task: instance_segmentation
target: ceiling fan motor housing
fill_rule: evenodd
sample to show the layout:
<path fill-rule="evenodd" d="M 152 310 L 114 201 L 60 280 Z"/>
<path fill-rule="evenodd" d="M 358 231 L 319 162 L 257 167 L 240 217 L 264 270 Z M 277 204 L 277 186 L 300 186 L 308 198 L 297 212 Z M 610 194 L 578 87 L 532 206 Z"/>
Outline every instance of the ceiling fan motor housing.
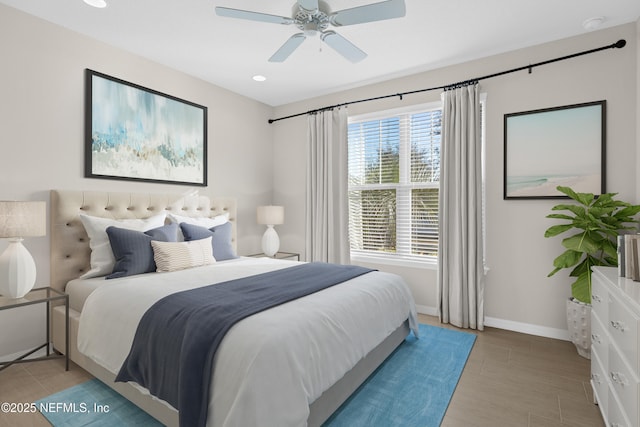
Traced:
<path fill-rule="evenodd" d="M 326 31 L 330 24 L 329 14 L 330 12 L 329 6 L 323 1 L 318 1 L 318 9 L 311 11 L 306 10 L 296 2 L 293 7 L 293 13 L 295 25 L 308 36 L 314 36 L 318 32 L 322 32 Z"/>

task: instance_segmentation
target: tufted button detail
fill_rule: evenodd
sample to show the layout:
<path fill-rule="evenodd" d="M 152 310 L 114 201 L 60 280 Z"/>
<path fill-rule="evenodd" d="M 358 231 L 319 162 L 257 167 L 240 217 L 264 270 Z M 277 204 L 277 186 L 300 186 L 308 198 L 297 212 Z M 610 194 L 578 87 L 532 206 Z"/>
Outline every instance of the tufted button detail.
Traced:
<path fill-rule="evenodd" d="M 134 210 L 134 207 L 129 206 L 128 208 L 127 206 L 127 210 L 130 211 Z"/>

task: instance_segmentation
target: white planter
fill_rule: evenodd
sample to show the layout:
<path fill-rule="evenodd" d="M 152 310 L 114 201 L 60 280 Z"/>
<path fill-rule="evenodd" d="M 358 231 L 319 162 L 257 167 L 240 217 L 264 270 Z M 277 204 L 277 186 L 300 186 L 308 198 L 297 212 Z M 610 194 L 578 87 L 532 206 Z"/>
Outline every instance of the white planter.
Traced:
<path fill-rule="evenodd" d="M 591 305 L 583 303 L 573 298 L 569 298 L 566 303 L 567 311 L 567 322 L 571 340 L 576 347 L 578 354 L 583 357 L 590 359 L 591 339 Z"/>

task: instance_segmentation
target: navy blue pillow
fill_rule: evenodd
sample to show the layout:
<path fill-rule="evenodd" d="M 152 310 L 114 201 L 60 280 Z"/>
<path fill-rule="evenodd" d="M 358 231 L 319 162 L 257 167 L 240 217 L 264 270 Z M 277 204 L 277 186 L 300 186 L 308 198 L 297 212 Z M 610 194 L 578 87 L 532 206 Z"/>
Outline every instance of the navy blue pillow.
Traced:
<path fill-rule="evenodd" d="M 112 273 L 105 278 L 110 279 L 122 277 L 138 274 L 152 272 L 156 271 L 156 266 L 151 241 L 156 240 L 166 242 L 177 242 L 178 225 L 174 223 L 142 232 L 110 226 L 106 230 L 115 259 L 115 264 Z"/>
<path fill-rule="evenodd" d="M 212 245 L 213 255 L 216 261 L 220 261 L 237 258 L 232 245 L 232 223 L 228 222 L 224 224 L 207 229 L 207 228 L 194 225 L 182 222 L 180 226 L 186 241 L 199 240 L 212 236 Z"/>

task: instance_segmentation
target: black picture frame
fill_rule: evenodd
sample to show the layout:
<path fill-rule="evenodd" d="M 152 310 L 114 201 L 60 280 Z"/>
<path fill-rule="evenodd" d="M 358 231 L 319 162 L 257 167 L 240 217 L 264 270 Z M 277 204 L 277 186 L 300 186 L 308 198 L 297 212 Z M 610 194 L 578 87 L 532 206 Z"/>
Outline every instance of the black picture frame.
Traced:
<path fill-rule="evenodd" d="M 598 195 L 606 193 L 606 100 L 596 101 L 528 111 L 504 114 L 504 178 L 503 199 L 557 199 L 568 197 L 556 190 L 556 186 L 567 186 L 578 192 L 592 193 Z"/>
<path fill-rule="evenodd" d="M 107 179 L 199 186 L 207 186 L 207 107 L 86 68 L 85 73 L 85 177 Z"/>

